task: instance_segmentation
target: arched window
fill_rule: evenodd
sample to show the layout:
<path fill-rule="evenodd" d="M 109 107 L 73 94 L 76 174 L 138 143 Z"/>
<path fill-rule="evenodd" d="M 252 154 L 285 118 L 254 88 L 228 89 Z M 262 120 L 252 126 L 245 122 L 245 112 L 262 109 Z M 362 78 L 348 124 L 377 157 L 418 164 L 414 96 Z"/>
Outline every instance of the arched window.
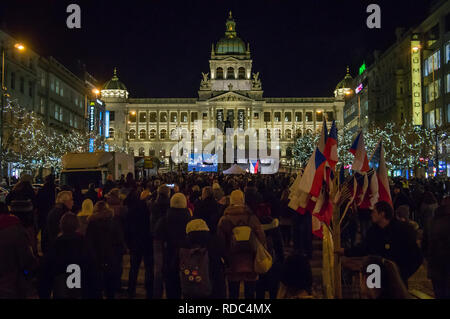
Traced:
<path fill-rule="evenodd" d="M 134 157 L 134 150 L 131 146 L 129 149 L 129 155 L 133 155 Z"/>
<path fill-rule="evenodd" d="M 129 132 L 129 139 L 135 139 L 136 137 L 136 131 L 133 129 L 132 128 Z"/>
<path fill-rule="evenodd" d="M 115 134 L 114 128 L 109 128 L 109 138 L 113 139 L 114 137 L 114 132 Z"/>
<path fill-rule="evenodd" d="M 145 157 L 145 151 L 143 147 L 139 148 L 139 156 L 143 157 L 144 155 Z"/>
<path fill-rule="evenodd" d="M 233 79 L 235 78 L 234 73 L 234 69 L 231 67 L 230 66 L 227 70 L 227 79 Z"/>
<path fill-rule="evenodd" d="M 219 79 L 223 79 L 223 70 L 220 66 L 219 69 L 218 67 L 216 71 L 217 73 L 216 78 Z"/>
<path fill-rule="evenodd" d="M 311 129 L 307 129 L 306 132 L 306 134 L 311 135 L 312 134 L 312 130 Z"/>
<path fill-rule="evenodd" d="M 141 131 L 140 129 L 140 139 L 145 139 L 146 137 L 146 132 L 143 128 Z"/>
<path fill-rule="evenodd" d="M 245 79 L 245 69 L 244 67 L 240 67 L 238 70 L 238 78 L 241 79 Z"/>
<path fill-rule="evenodd" d="M 301 138 L 302 136 L 302 130 L 301 129 L 297 129 L 296 132 L 296 136 L 297 138 Z"/>
<path fill-rule="evenodd" d="M 167 131 L 164 129 L 163 128 L 160 132 L 160 139 L 162 140 L 166 138 Z"/>
<path fill-rule="evenodd" d="M 156 137 L 156 131 L 155 129 L 151 129 L 149 135 L 150 139 L 155 139 Z"/>
<path fill-rule="evenodd" d="M 288 128 L 285 132 L 285 135 L 286 139 L 291 139 L 292 137 L 292 131 L 289 129 Z"/>
<path fill-rule="evenodd" d="M 177 129 L 172 129 L 170 133 L 170 139 L 173 140 L 177 140 L 178 138 L 178 134 Z"/>

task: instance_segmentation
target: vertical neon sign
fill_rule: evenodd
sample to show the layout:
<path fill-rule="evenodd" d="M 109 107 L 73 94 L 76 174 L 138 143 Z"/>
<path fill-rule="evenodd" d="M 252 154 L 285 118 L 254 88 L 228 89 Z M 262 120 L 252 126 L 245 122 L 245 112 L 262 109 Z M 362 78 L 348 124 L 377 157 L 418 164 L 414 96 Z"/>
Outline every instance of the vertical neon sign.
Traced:
<path fill-rule="evenodd" d="M 421 90 L 422 92 L 421 78 L 421 71 L 420 46 L 420 41 L 416 40 L 411 40 L 411 72 L 412 94 L 412 102 L 413 124 L 416 125 L 423 125 L 422 102 L 422 97 Z"/>

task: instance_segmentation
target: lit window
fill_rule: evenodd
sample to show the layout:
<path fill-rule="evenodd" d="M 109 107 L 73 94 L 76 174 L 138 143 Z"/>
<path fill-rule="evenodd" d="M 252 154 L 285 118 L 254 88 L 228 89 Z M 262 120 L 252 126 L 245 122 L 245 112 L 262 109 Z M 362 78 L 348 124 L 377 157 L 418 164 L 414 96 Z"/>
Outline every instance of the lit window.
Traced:
<path fill-rule="evenodd" d="M 146 137 L 146 132 L 143 128 L 141 131 L 140 129 L 140 139 L 145 139 Z"/>

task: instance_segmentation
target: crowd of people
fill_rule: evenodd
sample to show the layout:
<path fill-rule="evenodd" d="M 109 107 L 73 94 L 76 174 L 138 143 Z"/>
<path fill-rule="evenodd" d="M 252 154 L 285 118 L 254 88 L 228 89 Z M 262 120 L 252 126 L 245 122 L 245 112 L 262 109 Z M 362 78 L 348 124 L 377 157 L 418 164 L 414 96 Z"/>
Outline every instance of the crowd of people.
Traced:
<path fill-rule="evenodd" d="M 0 203 L 0 298 L 68 298 L 111 299 L 121 297 L 135 298 L 140 265 L 144 264 L 146 297 L 150 299 L 211 298 L 239 298 L 242 283 L 245 299 L 264 298 L 310 298 L 314 295 L 310 262 L 313 250 L 310 213 L 302 215 L 289 208 L 289 188 L 297 176 L 288 174 L 257 175 L 188 174 L 167 173 L 137 181 L 131 173 L 115 182 L 110 175 L 100 190 L 92 183 L 86 192 L 66 186 L 56 187 L 53 175 L 47 176 L 44 185 L 37 193 L 33 190 L 31 176 L 23 176 L 8 195 L 5 203 Z M 392 192 L 393 207 L 380 201 L 370 213 L 352 211 L 345 219 L 342 235 L 343 249 L 335 253 L 350 256 L 362 255 L 379 262 L 390 276 L 397 278 L 396 285 L 383 285 L 383 291 L 371 292 L 366 295 L 372 298 L 406 298 L 408 279 L 422 263 L 424 255 L 436 298 L 450 298 L 450 203 L 448 197 L 448 184 L 426 180 L 404 181 L 396 180 Z M 272 258 L 272 265 L 267 272 L 255 271 L 255 247 L 259 243 Z M 81 270 L 80 287 L 68 288 L 68 265 L 78 265 Z M 122 281 L 125 256 L 129 256 L 128 284 Z M 287 246 L 292 254 L 286 255 Z"/>

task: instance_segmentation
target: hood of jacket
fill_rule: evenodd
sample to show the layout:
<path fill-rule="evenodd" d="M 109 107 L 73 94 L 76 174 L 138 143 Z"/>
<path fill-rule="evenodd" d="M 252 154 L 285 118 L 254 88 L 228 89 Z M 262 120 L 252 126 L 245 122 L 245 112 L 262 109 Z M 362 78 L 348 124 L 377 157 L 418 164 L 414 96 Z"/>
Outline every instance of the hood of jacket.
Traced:
<path fill-rule="evenodd" d="M 231 205 L 225 209 L 224 214 L 225 215 L 237 215 L 246 214 L 250 214 L 250 211 L 247 206 L 243 205 Z"/>
<path fill-rule="evenodd" d="M 102 210 L 104 211 L 97 212 L 92 215 L 88 217 L 88 222 L 95 221 L 95 220 L 108 219 L 113 217 L 113 211 L 111 210 Z"/>
<path fill-rule="evenodd" d="M 13 215 L 5 214 L 1 214 L 0 217 L 0 230 L 1 230 L 20 224 L 20 222 L 19 218 Z"/>

